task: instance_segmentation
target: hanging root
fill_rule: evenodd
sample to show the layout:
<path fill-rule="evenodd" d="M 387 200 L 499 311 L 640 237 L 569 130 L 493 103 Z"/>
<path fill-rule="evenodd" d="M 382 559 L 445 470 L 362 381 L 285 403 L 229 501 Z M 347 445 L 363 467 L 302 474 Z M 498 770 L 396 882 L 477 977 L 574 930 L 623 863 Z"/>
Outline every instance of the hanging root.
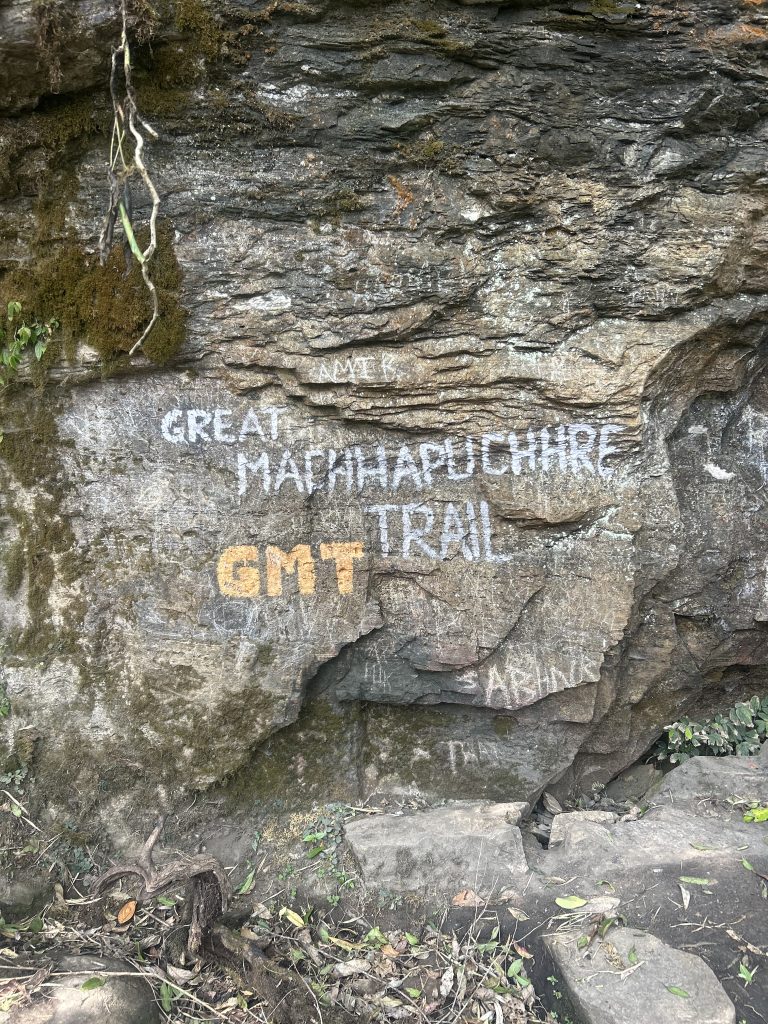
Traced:
<path fill-rule="evenodd" d="M 151 297 L 153 314 L 144 331 L 128 352 L 131 356 L 140 348 L 159 319 L 159 301 L 157 291 L 150 274 L 150 262 L 157 248 L 157 218 L 160 205 L 160 197 L 144 162 L 143 153 L 145 142 L 144 133 L 155 140 L 158 134 L 139 114 L 132 76 L 131 56 L 127 28 L 127 0 L 121 0 L 122 31 L 120 45 L 112 52 L 110 88 L 114 114 L 108 173 L 110 193 L 109 204 L 99 243 L 101 264 L 105 265 L 113 243 L 115 224 L 120 221 L 126 242 L 128 269 L 131 253 L 140 264 L 143 281 Z M 139 176 L 152 201 L 152 207 L 149 222 L 149 242 L 143 251 L 138 245 L 133 228 L 129 181 L 134 174 Z M 121 67 L 124 91 L 121 96 L 119 81 Z"/>

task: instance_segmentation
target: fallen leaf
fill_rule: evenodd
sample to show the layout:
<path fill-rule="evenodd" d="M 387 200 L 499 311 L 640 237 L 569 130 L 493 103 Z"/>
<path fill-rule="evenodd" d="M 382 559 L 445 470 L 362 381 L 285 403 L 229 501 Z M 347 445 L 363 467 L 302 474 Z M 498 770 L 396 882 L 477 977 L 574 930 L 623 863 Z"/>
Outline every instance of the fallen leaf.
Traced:
<path fill-rule="evenodd" d="M 332 973 L 337 977 L 349 977 L 354 975 L 368 972 L 371 966 L 367 959 L 359 958 L 353 958 L 349 960 L 339 963 L 334 966 Z"/>
<path fill-rule="evenodd" d="M 570 895 L 563 897 L 558 897 L 555 899 L 555 903 L 562 908 L 568 910 L 574 910 L 584 906 L 587 904 L 588 901 L 576 895 Z"/>
<path fill-rule="evenodd" d="M 717 884 L 715 880 L 692 876 L 680 876 L 680 882 L 693 885 L 706 886 Z"/>
<path fill-rule="evenodd" d="M 514 907 L 507 907 L 507 911 L 513 916 L 515 920 L 523 922 L 529 920 L 529 916 L 523 911 L 518 908 Z"/>
<path fill-rule="evenodd" d="M 390 958 L 396 958 L 400 955 L 396 949 L 390 944 L 386 944 L 382 946 L 380 952 L 384 955 Z"/>
<path fill-rule="evenodd" d="M 285 917 L 288 921 L 296 927 L 302 929 L 305 927 L 305 923 L 303 919 L 299 914 L 287 907 L 282 907 L 279 913 L 279 917 L 281 918 Z"/>
<path fill-rule="evenodd" d="M 439 987 L 439 994 L 444 998 L 448 996 L 454 983 L 455 976 L 453 967 L 448 967 L 441 976 Z"/>
<path fill-rule="evenodd" d="M 679 886 L 681 893 L 683 905 L 683 909 L 687 910 L 690 903 L 691 897 L 691 892 L 681 884 Z"/>
<path fill-rule="evenodd" d="M 554 815 L 562 813 L 563 809 L 558 800 L 548 792 L 545 791 L 542 798 L 545 807 L 548 812 Z"/>
<path fill-rule="evenodd" d="M 106 983 L 106 979 L 99 977 L 92 977 L 84 982 L 80 987 L 84 991 L 91 991 L 103 987 Z"/>
<path fill-rule="evenodd" d="M 364 948 L 363 943 L 358 943 L 356 944 L 343 939 L 328 935 L 328 941 L 342 949 L 349 951 L 355 951 Z"/>
<path fill-rule="evenodd" d="M 239 887 L 235 891 L 235 895 L 246 895 L 253 891 L 255 887 L 255 877 L 256 869 L 252 867 Z"/>
<path fill-rule="evenodd" d="M 134 917 L 137 906 L 137 902 L 134 898 L 125 902 L 118 911 L 116 919 L 119 925 L 123 925 L 130 921 Z"/>
<path fill-rule="evenodd" d="M 683 989 L 677 986 L 670 986 L 668 985 L 664 987 L 672 994 L 680 998 L 690 998 L 689 993 Z"/>
<path fill-rule="evenodd" d="M 166 973 L 171 980 L 180 985 L 191 982 L 196 977 L 198 972 L 177 967 L 170 964 L 166 967 Z"/>
<path fill-rule="evenodd" d="M 483 902 L 476 892 L 470 889 L 466 889 L 461 891 L 454 896 L 451 902 L 454 907 L 477 907 L 483 905 Z"/>

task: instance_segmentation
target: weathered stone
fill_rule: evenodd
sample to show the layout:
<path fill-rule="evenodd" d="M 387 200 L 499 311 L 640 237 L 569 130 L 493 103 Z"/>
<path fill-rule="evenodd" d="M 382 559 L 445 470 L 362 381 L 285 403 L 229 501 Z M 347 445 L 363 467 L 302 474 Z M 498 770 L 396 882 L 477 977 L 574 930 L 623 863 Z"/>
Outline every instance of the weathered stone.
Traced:
<path fill-rule="evenodd" d="M 655 806 L 669 805 L 696 814 L 723 814 L 732 817 L 736 807 L 755 801 L 768 804 L 768 767 L 763 759 L 736 756 L 722 757 L 702 757 L 691 758 L 666 775 L 663 783 L 652 801 Z"/>
<path fill-rule="evenodd" d="M 698 956 L 673 948 L 649 933 L 629 928 L 612 928 L 602 939 L 597 938 L 585 949 L 578 949 L 579 931 L 573 931 L 545 937 L 543 941 L 553 961 L 558 985 L 562 990 L 580 1024 L 657 1024 L 661 1021 L 676 1021 L 682 1024 L 736 1024 L 735 1008 L 712 971 Z"/>
<path fill-rule="evenodd" d="M 160 1014 L 150 985 L 137 971 L 134 978 L 129 976 L 134 969 L 124 961 L 87 955 L 72 955 L 58 958 L 43 997 L 38 996 L 30 1003 L 16 1007 L 9 1013 L 8 1024 L 101 1024 L 105 1019 L 122 1024 L 159 1024 Z M 83 990 L 83 984 L 95 977 L 103 978 L 106 982 L 99 987 Z"/>
<path fill-rule="evenodd" d="M 516 824 L 527 807 L 520 804 L 487 804 L 466 802 L 406 815 L 378 815 L 352 821 L 346 826 L 346 836 L 367 885 L 397 892 L 407 892 L 453 894 L 464 888 L 470 888 L 479 894 L 490 894 L 523 883 L 528 870 L 519 829 Z"/>
<path fill-rule="evenodd" d="M 621 802 L 626 801 L 637 804 L 657 790 L 663 781 L 663 773 L 652 764 L 642 764 L 632 766 L 621 773 L 606 786 L 606 795 L 613 800 Z"/>
<path fill-rule="evenodd" d="M 28 727 L 35 729 L 33 776 L 52 817 L 102 817 L 111 834 L 127 823 L 126 807 L 171 807 L 186 789 L 258 790 L 286 803 L 388 792 L 530 800 L 559 778 L 564 788 L 606 781 L 642 754 L 668 719 L 750 694 L 767 660 L 764 534 L 768 436 L 766 223 L 763 213 L 765 79 L 753 71 L 763 33 L 759 4 L 736 12 L 727 0 L 701 0 L 694 19 L 674 7 L 640 5 L 606 14 L 601 5 L 408 3 L 377 5 L 206 3 L 181 0 L 162 14 L 152 45 L 133 47 L 139 103 L 160 135 L 146 146 L 169 242 L 153 266 L 174 281 L 170 238 L 184 278 L 155 335 L 170 344 L 127 359 L 126 325 L 143 324 L 139 272 L 123 279 L 121 250 L 100 278 L 95 257 L 105 199 L 110 120 L 103 101 L 117 5 L 99 0 L 69 5 L 13 0 L 0 10 L 0 91 L 10 112 L 0 136 L 1 300 L 20 299 L 28 315 L 61 320 L 63 336 L 2 400 L 0 461 L 2 680 L 14 713 L 0 722 L 10 759 Z M 147 221 L 147 201 L 135 187 L 136 226 Z M 183 323 L 188 313 L 184 349 L 166 368 Z M 43 8 L 71 19 L 39 26 Z"/>
<path fill-rule="evenodd" d="M 0 874 L 0 917 L 9 922 L 16 922 L 33 915 L 41 911 L 50 898 L 51 884 L 50 879 L 37 876 L 7 877 Z"/>
<path fill-rule="evenodd" d="M 554 817 L 551 827 L 549 843 L 550 848 L 560 845 L 567 840 L 572 847 L 578 846 L 582 841 L 586 841 L 592 848 L 597 836 L 602 836 L 605 832 L 590 826 L 597 825 L 606 828 L 616 822 L 617 816 L 614 812 L 592 811 L 577 811 L 559 814 Z M 587 822 L 587 828 L 581 830 L 580 825 Z"/>

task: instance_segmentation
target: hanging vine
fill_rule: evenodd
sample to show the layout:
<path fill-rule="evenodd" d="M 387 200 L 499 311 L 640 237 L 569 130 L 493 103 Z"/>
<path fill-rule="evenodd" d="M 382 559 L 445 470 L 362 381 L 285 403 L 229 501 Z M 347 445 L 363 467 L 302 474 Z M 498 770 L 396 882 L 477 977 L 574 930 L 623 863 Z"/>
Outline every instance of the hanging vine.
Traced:
<path fill-rule="evenodd" d="M 126 248 L 126 265 L 129 270 L 132 255 L 139 263 L 143 280 L 152 301 L 152 316 L 141 335 L 131 348 L 128 355 L 133 355 L 143 344 L 159 319 L 160 307 L 158 293 L 150 273 L 150 264 L 157 247 L 157 219 L 160 206 L 160 198 L 144 161 L 145 134 L 153 139 L 157 139 L 157 132 L 140 116 L 132 76 L 131 52 L 128 37 L 128 0 L 121 0 L 120 8 L 122 25 L 120 45 L 112 51 L 110 82 L 113 115 L 108 174 L 110 191 L 109 204 L 99 243 L 101 265 L 106 264 L 113 245 L 115 227 L 119 220 L 123 231 Z M 149 241 L 144 249 L 138 244 L 133 225 L 133 206 L 131 194 L 131 179 L 139 176 L 152 202 L 149 224 Z"/>

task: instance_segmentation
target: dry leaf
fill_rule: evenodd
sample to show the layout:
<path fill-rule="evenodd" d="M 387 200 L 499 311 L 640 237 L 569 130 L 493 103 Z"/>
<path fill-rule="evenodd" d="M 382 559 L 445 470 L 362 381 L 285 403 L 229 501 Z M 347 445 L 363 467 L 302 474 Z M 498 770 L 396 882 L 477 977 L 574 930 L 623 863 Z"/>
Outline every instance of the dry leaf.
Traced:
<path fill-rule="evenodd" d="M 439 987 L 439 994 L 444 998 L 448 996 L 454 983 L 454 971 L 453 967 L 449 967 L 442 975 Z"/>
<path fill-rule="evenodd" d="M 355 974 L 365 973 L 369 971 L 371 965 L 367 960 L 360 958 L 354 958 L 345 962 L 337 963 L 333 969 L 333 974 L 337 977 L 349 977 Z"/>
<path fill-rule="evenodd" d="M 687 910 L 689 906 L 691 898 L 691 892 L 687 889 L 681 884 L 679 884 L 679 888 L 681 892 L 683 907 L 684 910 Z"/>
<path fill-rule="evenodd" d="M 548 812 L 554 815 L 562 813 L 563 809 L 558 800 L 548 792 L 544 792 L 542 799 L 545 807 Z"/>
<path fill-rule="evenodd" d="M 137 906 L 137 902 L 134 898 L 124 903 L 118 911 L 116 919 L 119 925 L 123 925 L 130 921 L 134 917 Z"/>
<path fill-rule="evenodd" d="M 385 944 L 387 945 L 382 946 L 380 952 L 384 955 L 390 958 L 397 958 L 399 955 L 399 951 L 389 944 Z"/>
<path fill-rule="evenodd" d="M 483 905 L 483 900 L 479 897 L 477 893 L 470 889 L 465 889 L 456 894 L 451 901 L 452 905 L 456 907 L 477 907 Z"/>

